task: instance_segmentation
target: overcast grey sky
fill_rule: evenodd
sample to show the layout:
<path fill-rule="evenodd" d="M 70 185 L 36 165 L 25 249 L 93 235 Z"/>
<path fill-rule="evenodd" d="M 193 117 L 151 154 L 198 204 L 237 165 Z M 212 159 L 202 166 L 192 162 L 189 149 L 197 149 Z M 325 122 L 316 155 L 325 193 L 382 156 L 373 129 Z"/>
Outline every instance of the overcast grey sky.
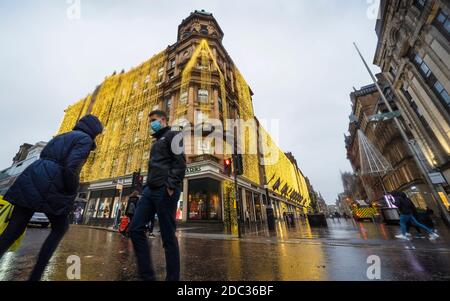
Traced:
<path fill-rule="evenodd" d="M 204 9 L 214 14 L 225 33 L 224 45 L 254 92 L 254 109 L 259 118 L 280 118 L 280 130 L 279 143 L 283 150 L 293 152 L 304 174 L 310 178 L 315 188 L 321 192 L 328 203 L 333 203 L 342 188 L 339 171 L 351 170 L 346 157 L 343 135 L 347 130 L 350 107 L 349 95 L 353 86 L 359 87 L 370 83 L 370 79 L 351 44 L 355 40 L 371 63 L 377 42 L 375 32 L 375 0 L 173 0 L 81 0 L 80 19 L 68 18 L 67 10 L 75 0 L 26 0 L 21 1 L 0 1 L 0 128 L 1 132 L 0 169 L 8 167 L 19 146 L 24 142 L 33 143 L 41 140 L 48 141 L 57 130 L 66 107 L 91 92 L 104 78 L 115 70 L 127 69 L 137 65 L 176 41 L 177 25 L 195 9 Z"/>

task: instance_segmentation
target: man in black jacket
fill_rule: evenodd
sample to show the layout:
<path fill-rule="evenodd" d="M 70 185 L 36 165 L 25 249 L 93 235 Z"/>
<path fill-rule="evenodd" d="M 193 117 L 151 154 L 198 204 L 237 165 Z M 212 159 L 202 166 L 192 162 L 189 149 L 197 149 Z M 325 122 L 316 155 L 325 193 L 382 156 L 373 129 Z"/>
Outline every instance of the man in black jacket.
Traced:
<path fill-rule="evenodd" d="M 155 139 L 151 149 L 147 181 L 130 226 L 130 234 L 137 259 L 140 278 L 150 281 L 156 280 L 145 230 L 152 216 L 156 213 L 158 217 L 166 261 L 166 281 L 178 281 L 180 276 L 180 262 L 178 242 L 175 234 L 176 228 L 176 210 L 181 191 L 182 183 L 185 176 L 186 162 L 183 150 L 182 133 L 172 131 L 167 124 L 167 114 L 162 111 L 154 111 L 149 114 L 152 135 Z"/>
<path fill-rule="evenodd" d="M 401 234 L 396 236 L 396 238 L 403 239 L 407 240 L 407 229 L 409 223 L 415 226 L 423 229 L 430 234 L 429 239 L 432 240 L 439 238 L 439 236 L 433 230 L 418 222 L 414 215 L 417 215 L 417 210 L 413 202 L 409 199 L 405 193 L 397 191 L 395 191 L 390 194 L 394 197 L 396 207 L 398 208 L 400 215 L 400 220 Z"/>

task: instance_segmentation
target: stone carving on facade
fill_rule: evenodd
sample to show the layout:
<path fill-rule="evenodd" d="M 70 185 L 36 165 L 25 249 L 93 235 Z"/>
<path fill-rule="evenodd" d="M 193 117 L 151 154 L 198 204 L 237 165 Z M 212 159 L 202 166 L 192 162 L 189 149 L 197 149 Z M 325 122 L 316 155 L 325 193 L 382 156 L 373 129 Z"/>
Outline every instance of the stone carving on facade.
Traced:
<path fill-rule="evenodd" d="M 199 32 L 200 32 L 201 27 L 200 23 L 196 22 L 195 23 L 194 22 L 192 26 L 193 30 L 192 28 L 193 31 L 198 33 Z"/>

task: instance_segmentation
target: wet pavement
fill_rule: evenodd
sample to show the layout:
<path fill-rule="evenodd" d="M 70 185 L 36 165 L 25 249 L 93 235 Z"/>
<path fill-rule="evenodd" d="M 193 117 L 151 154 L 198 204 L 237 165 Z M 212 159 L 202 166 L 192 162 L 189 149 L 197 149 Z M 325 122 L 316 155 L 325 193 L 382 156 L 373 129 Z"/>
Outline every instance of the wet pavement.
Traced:
<path fill-rule="evenodd" d="M 253 225 L 245 229 L 245 238 L 239 239 L 225 233 L 220 225 L 191 224 L 181 226 L 178 231 L 181 257 L 181 280 L 193 281 L 216 280 L 232 281 L 273 280 L 346 280 L 367 281 L 368 257 L 374 255 L 379 257 L 381 262 L 381 280 L 403 280 L 412 281 L 435 280 L 450 280 L 450 233 L 446 227 L 438 227 L 441 238 L 436 241 L 425 239 L 414 239 L 410 241 L 400 241 L 393 238 L 399 231 L 398 226 L 387 226 L 382 224 L 362 223 L 342 220 L 329 221 L 329 229 L 312 228 L 306 223 L 299 222 L 294 228 L 289 228 L 282 222 L 277 223 L 275 232 L 270 232 L 263 228 Z M 70 264 L 65 263 L 69 255 L 78 255 L 81 260 L 81 280 L 137 280 L 135 260 L 131 242 L 116 232 L 79 226 L 72 226 L 52 259 L 44 276 L 44 280 L 67 280 L 66 271 Z M 0 261 L 0 280 L 26 280 L 42 243 L 50 229 L 29 228 L 20 249 L 16 252 L 7 253 Z M 160 237 L 150 240 L 158 279 L 164 280 L 164 254 Z"/>

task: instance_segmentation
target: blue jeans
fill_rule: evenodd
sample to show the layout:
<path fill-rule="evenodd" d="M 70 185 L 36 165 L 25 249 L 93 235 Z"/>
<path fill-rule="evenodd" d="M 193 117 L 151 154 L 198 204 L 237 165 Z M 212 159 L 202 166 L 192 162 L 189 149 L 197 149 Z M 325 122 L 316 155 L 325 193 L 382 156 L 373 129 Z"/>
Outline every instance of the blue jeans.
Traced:
<path fill-rule="evenodd" d="M 414 226 L 421 228 L 428 232 L 430 234 L 434 233 L 431 229 L 420 223 L 417 220 L 413 215 L 401 215 L 400 218 L 400 223 L 401 231 L 403 235 L 406 235 L 407 231 L 407 227 L 408 223 L 410 223 Z"/>
<path fill-rule="evenodd" d="M 163 245 L 165 251 L 166 267 L 166 280 L 171 281 L 178 281 L 180 277 L 180 263 L 179 248 L 177 238 L 175 234 L 176 228 L 176 213 L 177 205 L 180 195 L 180 189 L 176 189 L 172 196 L 169 196 L 166 187 L 162 187 L 155 189 L 151 189 L 146 186 L 139 201 L 133 218 L 131 222 L 129 233 L 133 244 L 138 266 L 139 274 L 142 280 L 151 281 L 155 280 L 155 274 L 150 254 L 150 250 L 146 233 L 146 226 L 156 213 L 158 217 Z"/>

